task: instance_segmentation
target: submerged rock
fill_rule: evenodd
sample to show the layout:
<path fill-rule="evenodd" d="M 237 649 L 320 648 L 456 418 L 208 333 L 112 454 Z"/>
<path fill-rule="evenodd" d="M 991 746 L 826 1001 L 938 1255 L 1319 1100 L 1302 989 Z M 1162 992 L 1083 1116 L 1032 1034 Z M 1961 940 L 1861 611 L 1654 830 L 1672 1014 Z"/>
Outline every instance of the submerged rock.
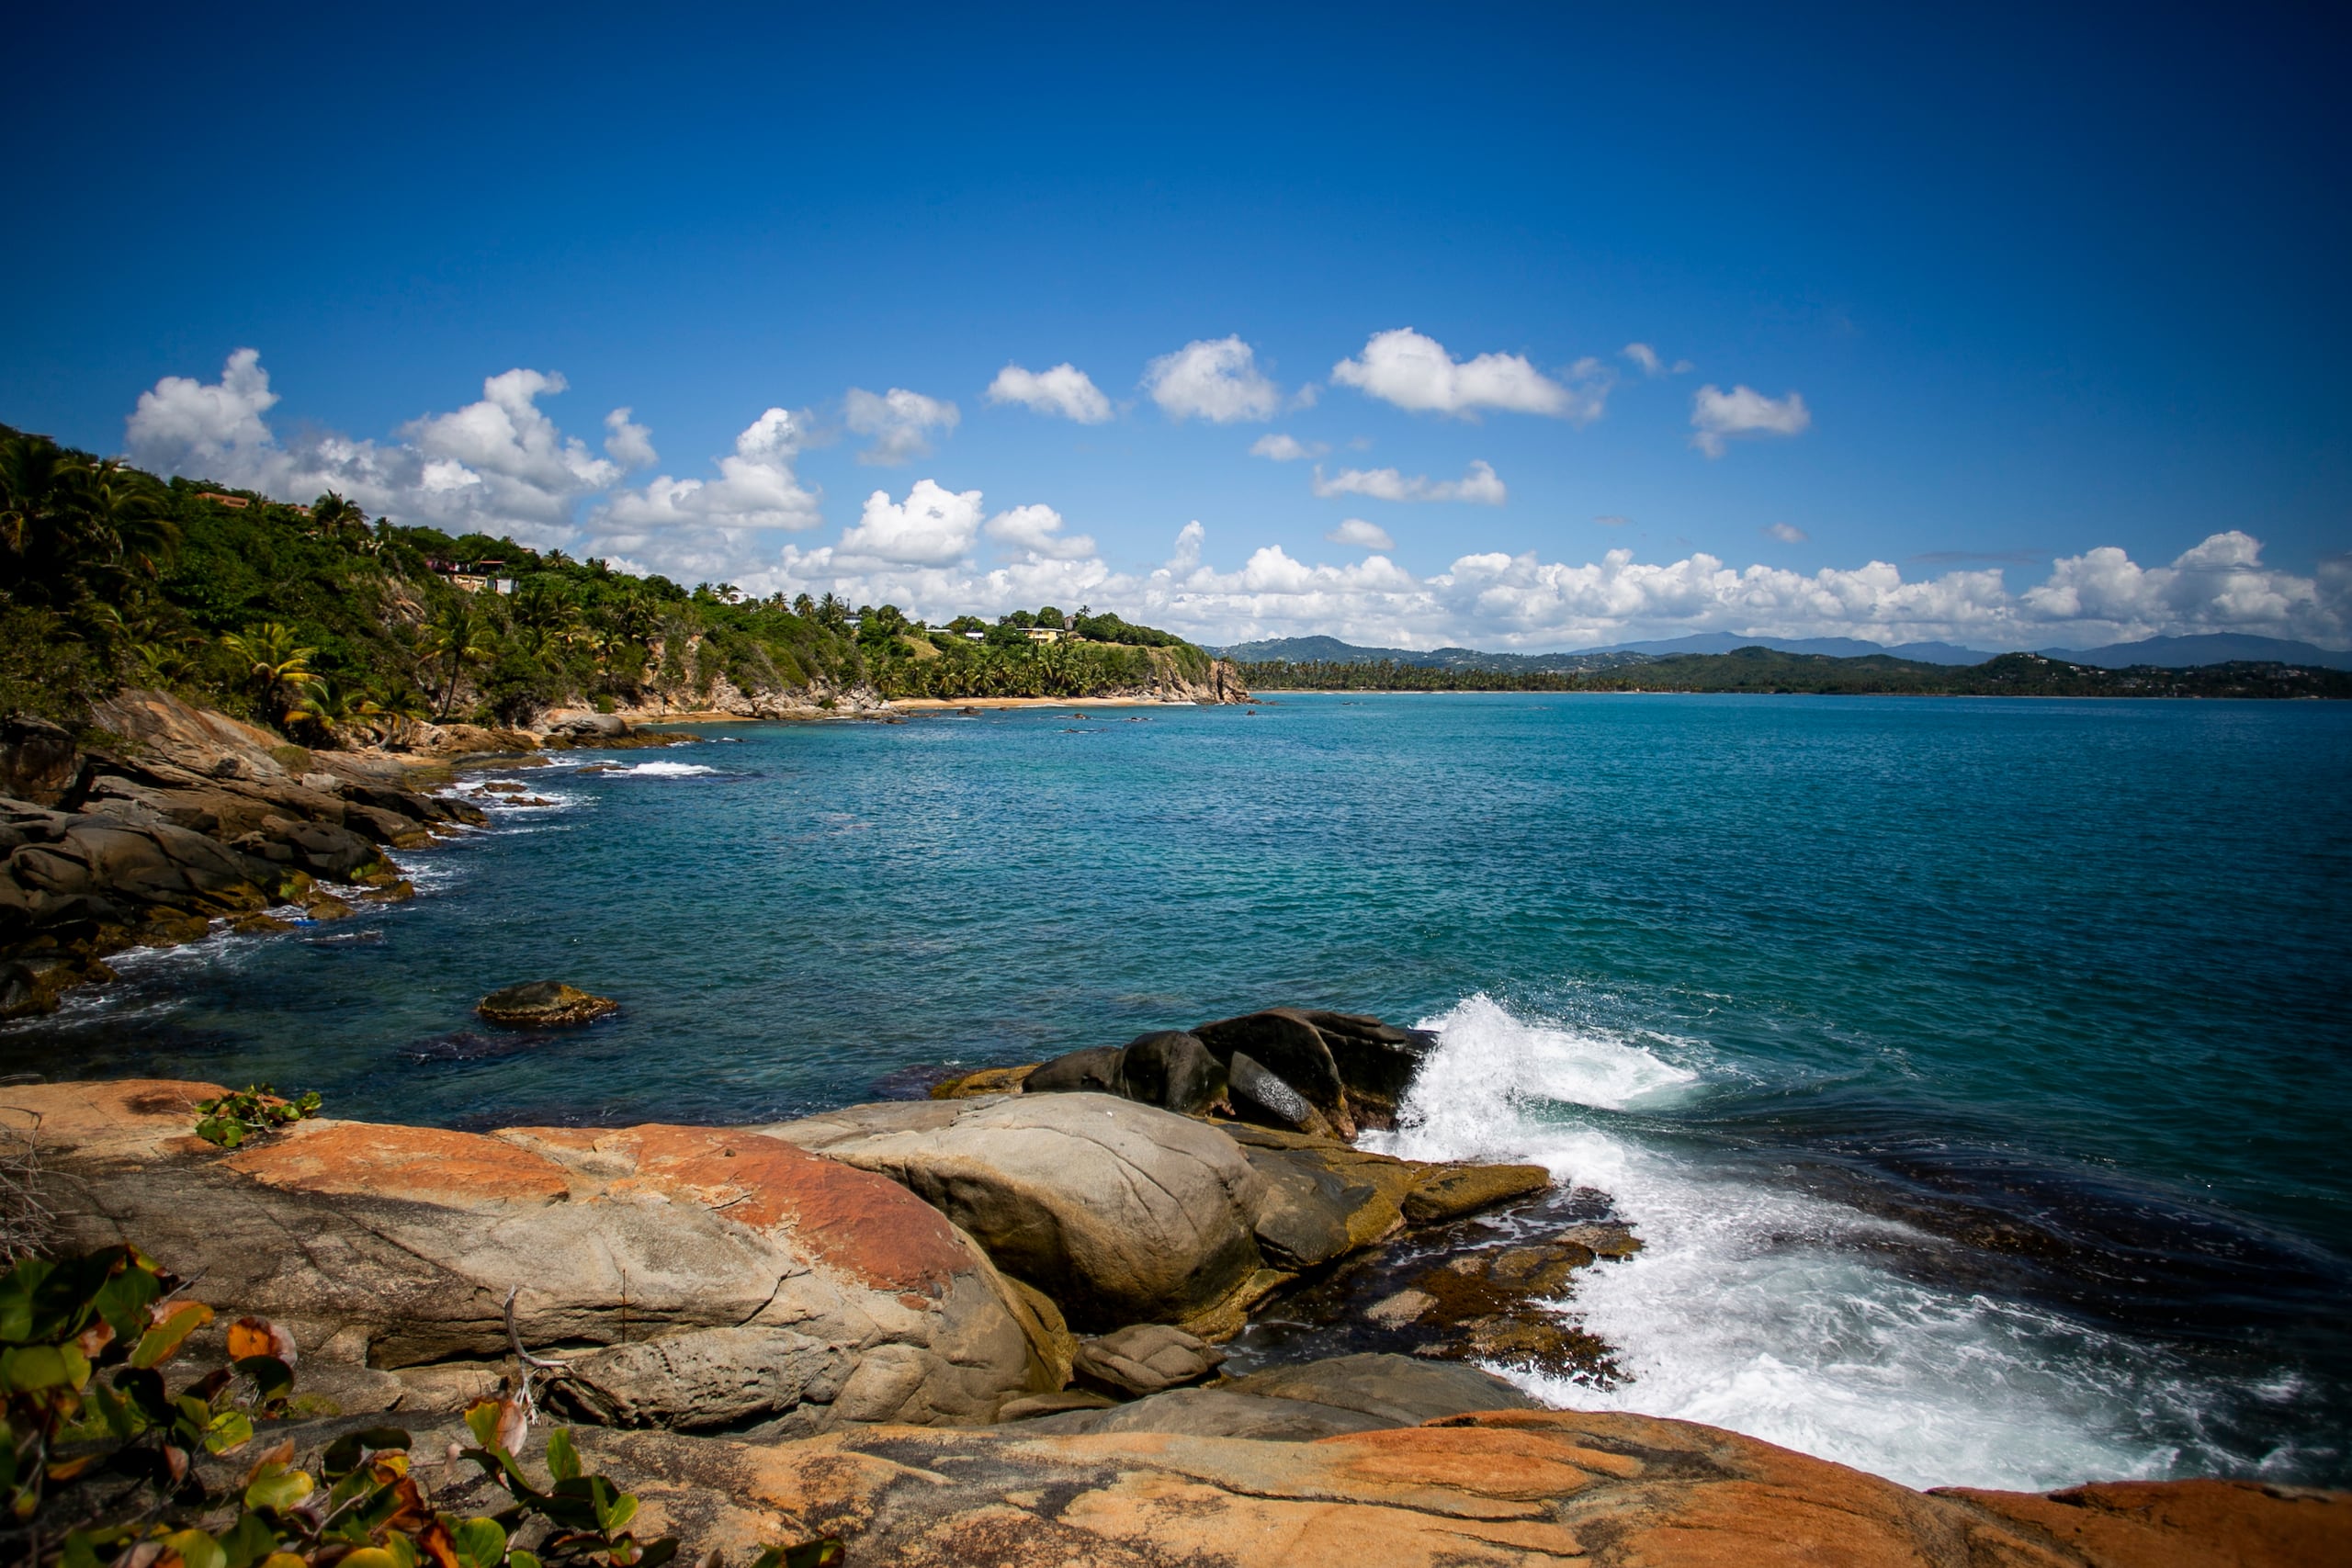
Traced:
<path fill-rule="evenodd" d="M 595 996 L 562 982 L 545 980 L 507 987 L 482 998 L 476 1010 L 487 1021 L 505 1027 L 529 1029 L 565 1027 L 582 1024 L 617 1010 L 619 1004 L 612 999 Z"/>

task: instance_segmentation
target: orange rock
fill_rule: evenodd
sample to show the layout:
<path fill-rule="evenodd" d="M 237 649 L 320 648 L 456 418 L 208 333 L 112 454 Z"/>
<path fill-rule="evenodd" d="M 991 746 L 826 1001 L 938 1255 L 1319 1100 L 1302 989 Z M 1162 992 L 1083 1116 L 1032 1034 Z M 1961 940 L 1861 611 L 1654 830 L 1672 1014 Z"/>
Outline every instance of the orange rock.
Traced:
<path fill-rule="evenodd" d="M 541 1204 L 561 1201 L 571 1196 L 570 1173 L 551 1160 L 487 1136 L 445 1130 L 313 1119 L 227 1156 L 221 1163 L 269 1187 L 319 1195 L 398 1199 L 455 1206 L 503 1201 Z"/>

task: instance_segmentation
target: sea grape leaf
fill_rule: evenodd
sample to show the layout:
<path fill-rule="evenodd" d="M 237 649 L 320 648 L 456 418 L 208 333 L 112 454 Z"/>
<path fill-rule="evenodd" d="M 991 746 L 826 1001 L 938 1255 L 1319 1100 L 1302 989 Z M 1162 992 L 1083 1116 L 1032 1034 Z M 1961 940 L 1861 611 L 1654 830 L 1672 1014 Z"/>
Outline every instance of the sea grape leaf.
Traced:
<path fill-rule="evenodd" d="M 163 1544 L 167 1551 L 177 1555 L 186 1568 L 227 1568 L 227 1556 L 220 1544 L 210 1535 L 199 1529 L 185 1529 L 164 1536 Z"/>
<path fill-rule="evenodd" d="M 582 1464 L 571 1431 L 567 1428 L 558 1428 L 549 1434 L 546 1457 L 550 1474 L 559 1483 L 579 1476 L 582 1472 Z"/>
<path fill-rule="evenodd" d="M 504 1558 L 508 1538 L 506 1530 L 493 1518 L 477 1517 L 467 1519 L 458 1524 L 451 1533 L 461 1568 L 498 1568 Z"/>
<path fill-rule="evenodd" d="M 231 1452 L 251 1441 L 254 1434 L 249 1416 L 240 1411 L 232 1410 L 218 1413 L 207 1423 L 203 1442 L 207 1451 L 217 1455 Z"/>
<path fill-rule="evenodd" d="M 315 1488 L 315 1481 L 305 1472 L 277 1462 L 262 1466 L 264 1473 L 257 1475 L 244 1489 L 243 1499 L 248 1508 L 288 1509 L 308 1497 Z"/>
<path fill-rule="evenodd" d="M 155 1367 L 175 1354 L 189 1336 L 213 1317 L 212 1308 L 200 1303 L 187 1303 L 171 1311 L 163 1320 L 148 1329 L 141 1337 L 130 1359 L 133 1367 L 143 1369 Z"/>

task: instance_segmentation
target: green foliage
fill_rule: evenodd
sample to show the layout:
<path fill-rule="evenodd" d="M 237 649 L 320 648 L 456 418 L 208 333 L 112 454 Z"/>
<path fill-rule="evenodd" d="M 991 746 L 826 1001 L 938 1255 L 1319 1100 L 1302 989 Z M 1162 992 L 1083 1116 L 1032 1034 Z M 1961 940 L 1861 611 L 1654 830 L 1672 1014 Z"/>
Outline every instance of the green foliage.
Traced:
<path fill-rule="evenodd" d="M 1496 670 L 1412 664 L 1398 661 L 1275 660 L 1238 664 L 1239 680 L 1248 690 L 1458 691 L 1766 693 L 1834 694 L 2245 697 L 2352 696 L 2352 673 L 2276 664 L 2230 664 L 2187 670 L 2109 669 L 2077 665 L 2029 653 L 2006 654 L 1972 667 L 1935 665 L 1881 655 L 1849 658 L 1779 652 L 1758 646 L 1719 655 L 1679 655 L 1586 671 Z"/>
<path fill-rule="evenodd" d="M 1162 667 L 1102 654 L 1150 649 L 1205 671 L 1207 657 L 1174 637 L 1102 615 L 1019 612 L 1010 624 L 1066 624 L 1080 641 L 1041 661 L 1012 625 L 989 628 L 1000 660 L 975 665 L 976 647 L 961 637 L 926 639 L 893 604 L 853 612 L 838 596 L 747 599 L 730 584 L 683 585 L 492 536 L 370 522 L 355 503 L 330 491 L 304 511 L 188 479 L 164 480 L 0 426 L 0 711 L 32 713 L 79 728 L 93 703 L 127 682 L 161 687 L 322 746 L 401 739 L 409 724 L 426 716 L 519 727 L 557 703 L 708 702 L 723 681 L 748 694 L 796 691 L 819 698 L 863 685 L 898 695 L 1077 695 L 1146 682 Z M 515 585 L 512 595 L 460 590 L 450 569 L 490 562 Z M 928 675 L 905 671 L 936 652 L 952 663 Z"/>
<path fill-rule="evenodd" d="M 220 1147 L 234 1149 L 252 1138 L 265 1135 L 281 1127 L 315 1114 L 322 1100 L 315 1090 L 289 1099 L 279 1096 L 269 1084 L 254 1084 L 246 1089 L 196 1102 L 198 1118 L 194 1129 L 198 1136 Z"/>
<path fill-rule="evenodd" d="M 131 1563 L 201 1568 L 660 1568 L 676 1554 L 675 1539 L 639 1540 L 631 1531 L 639 1500 L 586 1469 L 569 1430 L 551 1432 L 546 1447 L 547 1483 L 534 1481 L 516 1457 L 531 1425 L 527 1408 L 511 1398 L 481 1401 L 465 1414 L 475 1445 L 461 1450 L 512 1501 L 495 1514 L 465 1517 L 437 1510 L 410 1467 L 411 1433 L 390 1425 L 340 1435 L 306 1468 L 290 1437 L 261 1449 L 224 1484 L 198 1458 L 235 1456 L 255 1447 L 259 1431 L 288 1414 L 297 1348 L 285 1328 L 264 1318 L 240 1317 L 225 1332 L 227 1361 L 174 1391 L 164 1370 L 214 1314 L 135 1247 L 119 1247 L 64 1260 L 23 1259 L 0 1277 L 0 1398 L 5 1398 L 8 1439 L 0 1448 L 0 1559 L 38 1568 L 128 1568 Z M 840 1541 L 829 1540 L 764 1550 L 753 1568 L 822 1568 L 841 1562 Z"/>

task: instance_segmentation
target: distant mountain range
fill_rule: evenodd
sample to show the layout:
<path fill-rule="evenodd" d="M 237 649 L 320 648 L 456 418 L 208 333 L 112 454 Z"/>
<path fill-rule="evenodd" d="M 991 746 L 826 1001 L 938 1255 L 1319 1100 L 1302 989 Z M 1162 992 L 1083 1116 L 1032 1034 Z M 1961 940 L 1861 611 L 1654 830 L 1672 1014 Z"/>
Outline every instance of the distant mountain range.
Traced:
<path fill-rule="evenodd" d="M 1676 655 L 1725 653 L 1740 648 L 1761 646 L 1778 651 L 1846 658 L 1883 655 L 1930 664 L 1973 667 L 1998 652 L 1930 641 L 1887 646 L 1848 637 L 1783 638 L 1711 633 L 1557 653 L 1532 654 L 1492 653 L 1455 647 L 1426 650 L 1363 647 L 1324 636 L 1270 639 L 1210 649 L 1220 657 L 1242 662 L 1395 662 L 1432 668 L 1519 671 L 1574 671 L 1600 670 Z M 2352 651 L 2325 650 L 2309 643 L 2239 634 L 2158 637 L 2086 649 L 2046 649 L 2036 650 L 2046 657 L 2105 668 L 2147 665 L 2162 668 L 2194 668 L 2235 661 L 2266 661 L 2352 671 Z"/>

